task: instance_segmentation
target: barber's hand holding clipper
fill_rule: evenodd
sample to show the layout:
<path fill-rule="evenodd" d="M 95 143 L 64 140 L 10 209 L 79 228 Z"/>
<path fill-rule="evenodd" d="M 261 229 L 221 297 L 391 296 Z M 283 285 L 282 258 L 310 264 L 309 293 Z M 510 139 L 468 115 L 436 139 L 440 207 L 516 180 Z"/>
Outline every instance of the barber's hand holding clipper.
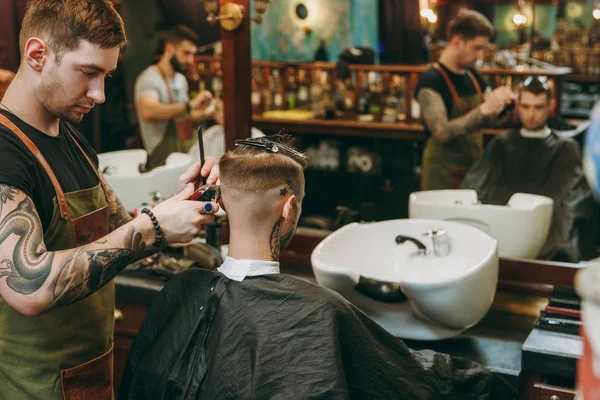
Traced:
<path fill-rule="evenodd" d="M 497 116 L 508 106 L 513 102 L 513 93 L 508 86 L 500 86 L 489 93 L 486 97 L 485 101 L 480 106 L 480 110 L 482 115 L 486 117 L 492 117 Z"/>
<path fill-rule="evenodd" d="M 199 175 L 206 178 L 208 183 L 217 183 L 219 176 L 219 170 L 212 157 L 207 157 L 203 166 L 198 161 L 179 177 L 177 194 L 152 209 L 153 214 L 159 224 L 162 235 L 163 242 L 167 244 L 172 243 L 188 243 L 198 235 L 202 226 L 213 222 L 215 218 L 214 214 L 219 210 L 219 205 L 214 202 L 202 202 L 189 199 L 195 191 L 195 182 L 199 179 Z"/>

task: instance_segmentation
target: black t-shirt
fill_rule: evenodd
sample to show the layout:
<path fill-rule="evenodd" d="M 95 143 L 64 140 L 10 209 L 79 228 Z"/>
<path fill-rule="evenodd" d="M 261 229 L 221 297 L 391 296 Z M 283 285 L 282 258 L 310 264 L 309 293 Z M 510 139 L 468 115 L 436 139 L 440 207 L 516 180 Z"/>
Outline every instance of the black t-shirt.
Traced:
<path fill-rule="evenodd" d="M 448 117 L 450 120 L 450 115 L 454 101 L 451 92 L 439 71 L 432 67 L 421 74 L 415 91 L 415 97 L 418 97 L 419 91 L 424 88 L 429 88 L 439 93 L 443 99 L 447 109 Z M 471 79 L 466 73 L 462 74 L 457 74 L 451 71 L 442 64 L 439 65 L 446 71 L 450 80 L 455 87 L 459 97 L 468 96 L 476 94 L 477 90 Z M 479 83 L 482 91 L 484 93 L 488 86 L 487 82 L 475 68 L 469 68 L 470 71 Z"/>
<path fill-rule="evenodd" d="M 89 142 L 68 123 L 61 121 L 59 135 L 55 137 L 48 136 L 5 110 L 0 110 L 0 112 L 21 129 L 38 148 L 51 167 L 65 193 L 92 188 L 98 184 L 98 179 L 86 159 L 72 139 L 75 138 L 97 167 L 98 163 L 98 158 Z M 53 210 L 53 200 L 56 194 L 49 177 L 35 156 L 18 137 L 6 127 L 0 124 L 0 184 L 5 184 L 16 187 L 26 193 L 33 201 L 41 220 L 45 233 L 51 221 Z M 67 128 L 72 135 L 66 134 Z"/>

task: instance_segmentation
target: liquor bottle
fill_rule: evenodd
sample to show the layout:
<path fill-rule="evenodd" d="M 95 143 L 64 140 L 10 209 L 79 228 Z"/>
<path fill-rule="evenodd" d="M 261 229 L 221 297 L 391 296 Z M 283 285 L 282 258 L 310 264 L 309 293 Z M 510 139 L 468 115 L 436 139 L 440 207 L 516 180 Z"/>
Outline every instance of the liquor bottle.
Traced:
<path fill-rule="evenodd" d="M 323 101 L 323 93 L 320 80 L 321 69 L 313 69 L 311 75 L 310 98 L 311 105 L 315 118 L 319 119 L 325 117 L 325 111 Z"/>
<path fill-rule="evenodd" d="M 369 88 L 370 94 L 369 113 L 373 116 L 373 120 L 379 120 L 381 116 L 382 108 L 382 90 L 380 82 L 380 74 L 373 71 L 369 73 Z"/>
<path fill-rule="evenodd" d="M 336 107 L 332 85 L 330 79 L 329 71 L 322 71 L 321 76 L 321 85 L 323 96 L 323 106 L 325 110 L 325 118 L 334 118 L 335 116 Z"/>
<path fill-rule="evenodd" d="M 274 69 L 272 72 L 274 80 L 274 87 L 272 88 L 273 98 L 273 110 L 285 110 L 285 91 L 281 79 L 280 73 L 278 69 Z"/>
<path fill-rule="evenodd" d="M 383 79 L 383 89 L 385 94 L 384 99 L 384 105 L 382 113 L 382 122 L 395 122 L 397 119 L 397 112 L 398 100 L 397 89 L 396 85 L 390 77 L 384 74 Z"/>
<path fill-rule="evenodd" d="M 262 92 L 263 112 L 270 111 L 274 109 L 274 105 L 273 94 L 275 86 L 274 79 L 269 73 L 266 77 L 266 81 L 262 88 Z"/>
<path fill-rule="evenodd" d="M 252 113 L 258 115 L 263 112 L 263 105 L 261 87 L 262 82 L 262 78 L 258 69 L 255 69 L 253 73 L 252 82 L 251 101 L 252 109 Z"/>
<path fill-rule="evenodd" d="M 370 98 L 369 85 L 366 72 L 360 71 L 358 74 L 359 94 L 357 102 L 357 114 L 358 112 L 357 120 L 364 122 L 369 122 L 373 120 L 373 116 L 370 112 Z"/>
<path fill-rule="evenodd" d="M 344 103 L 345 113 L 346 117 L 350 118 L 354 118 L 356 116 L 357 100 L 356 74 L 357 72 L 352 71 L 350 76 L 346 80 L 344 92 Z"/>
<path fill-rule="evenodd" d="M 298 98 L 298 89 L 296 81 L 295 72 L 294 68 L 293 69 L 288 70 L 288 85 L 286 93 L 287 108 L 291 110 L 297 108 Z"/>
<path fill-rule="evenodd" d="M 300 108 L 306 107 L 309 103 L 309 85 L 307 73 L 305 69 L 300 69 L 298 72 L 299 77 L 298 82 L 298 87 L 297 106 Z"/>

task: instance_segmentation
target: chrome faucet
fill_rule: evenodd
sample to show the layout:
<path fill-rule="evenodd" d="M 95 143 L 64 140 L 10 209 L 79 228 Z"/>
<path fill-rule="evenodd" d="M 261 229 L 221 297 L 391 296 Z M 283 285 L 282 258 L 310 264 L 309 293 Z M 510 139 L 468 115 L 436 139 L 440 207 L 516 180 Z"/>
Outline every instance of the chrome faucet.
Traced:
<path fill-rule="evenodd" d="M 411 237 L 400 235 L 398 235 L 395 240 L 397 244 L 402 244 L 406 242 L 407 241 L 409 241 L 415 244 L 418 248 L 418 254 L 425 255 L 427 252 L 427 248 L 422 242 L 417 239 Z"/>
<path fill-rule="evenodd" d="M 450 244 L 449 237 L 446 231 L 442 229 L 432 229 L 431 231 L 424 234 L 423 236 L 430 236 L 432 240 L 433 248 L 433 252 L 435 256 L 441 257 L 445 256 L 449 254 L 451 249 Z"/>
<path fill-rule="evenodd" d="M 446 231 L 442 229 L 434 229 L 421 235 L 423 236 L 431 236 L 432 242 L 433 254 L 438 257 L 442 257 L 448 255 L 450 252 L 450 244 L 449 237 Z M 428 254 L 427 250 L 427 246 L 417 239 L 408 236 L 398 235 L 395 240 L 397 244 L 402 244 L 409 241 L 415 244 L 419 248 L 417 254 L 422 255 Z"/>

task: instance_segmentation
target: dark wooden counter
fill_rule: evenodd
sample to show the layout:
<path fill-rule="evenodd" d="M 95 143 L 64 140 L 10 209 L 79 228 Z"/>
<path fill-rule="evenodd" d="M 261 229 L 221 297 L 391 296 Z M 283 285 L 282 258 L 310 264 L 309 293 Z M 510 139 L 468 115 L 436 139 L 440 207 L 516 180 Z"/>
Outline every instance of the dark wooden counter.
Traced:
<path fill-rule="evenodd" d="M 266 118 L 261 116 L 253 115 L 253 125 L 266 133 L 275 133 L 284 128 L 289 133 L 313 135 L 327 135 L 351 137 L 360 137 L 424 142 L 426 138 L 424 127 L 421 123 L 415 122 L 397 122 L 393 123 L 379 122 L 364 122 L 353 120 L 336 119 L 324 120 L 297 120 Z M 506 133 L 511 130 L 506 129 L 483 129 L 485 135 L 492 136 Z"/>

